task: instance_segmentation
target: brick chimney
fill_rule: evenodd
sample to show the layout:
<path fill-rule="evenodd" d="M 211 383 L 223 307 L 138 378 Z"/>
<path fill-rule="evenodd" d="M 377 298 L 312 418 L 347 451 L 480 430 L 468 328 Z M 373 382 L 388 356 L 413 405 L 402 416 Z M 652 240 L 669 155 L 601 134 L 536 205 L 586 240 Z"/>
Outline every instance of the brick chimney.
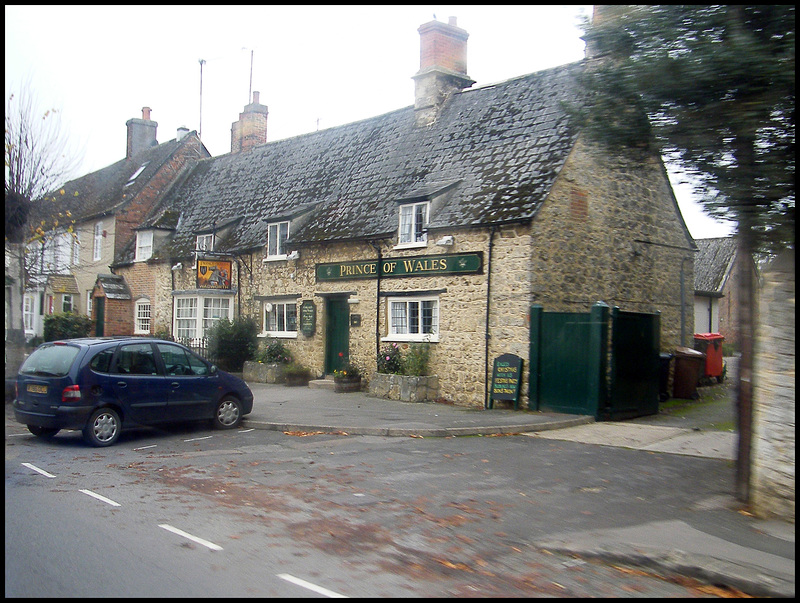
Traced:
<path fill-rule="evenodd" d="M 132 118 L 126 122 L 127 134 L 126 159 L 130 159 L 142 151 L 158 145 L 156 137 L 158 123 L 150 120 L 150 115 L 151 109 L 148 107 L 142 107 L 142 119 Z"/>
<path fill-rule="evenodd" d="M 258 145 L 266 143 L 267 139 L 267 127 L 268 107 L 259 103 L 259 92 L 253 91 L 252 103 L 245 106 L 243 112 L 239 114 L 239 120 L 233 123 L 231 130 L 231 153 L 245 152 Z"/>
<path fill-rule="evenodd" d="M 412 77 L 415 81 L 415 114 L 417 126 L 429 125 L 435 121 L 441 108 L 452 93 L 472 86 L 475 82 L 468 77 L 466 71 L 466 62 L 468 33 L 456 25 L 456 17 L 450 17 L 447 24 L 433 20 L 419 27 L 421 49 L 420 54 L 420 70 Z"/>

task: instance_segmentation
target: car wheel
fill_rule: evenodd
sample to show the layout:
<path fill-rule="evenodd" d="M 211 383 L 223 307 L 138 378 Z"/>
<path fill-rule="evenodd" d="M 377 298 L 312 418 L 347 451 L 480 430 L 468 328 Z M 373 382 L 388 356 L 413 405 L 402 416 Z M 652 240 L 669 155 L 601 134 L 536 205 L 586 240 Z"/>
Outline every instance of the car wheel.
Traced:
<path fill-rule="evenodd" d="M 41 438 L 50 438 L 56 435 L 60 430 L 59 428 L 48 428 L 32 425 L 27 425 L 28 430 L 34 435 Z"/>
<path fill-rule="evenodd" d="M 242 416 L 242 409 L 240 401 L 232 396 L 226 396 L 218 403 L 215 412 L 213 422 L 214 427 L 218 429 L 231 429 L 236 427 L 240 423 Z"/>
<path fill-rule="evenodd" d="M 118 413 L 110 408 L 100 408 L 93 413 L 83 430 L 83 436 L 86 442 L 94 446 L 101 447 L 109 446 L 115 443 L 120 435 L 121 427 L 121 421 Z"/>

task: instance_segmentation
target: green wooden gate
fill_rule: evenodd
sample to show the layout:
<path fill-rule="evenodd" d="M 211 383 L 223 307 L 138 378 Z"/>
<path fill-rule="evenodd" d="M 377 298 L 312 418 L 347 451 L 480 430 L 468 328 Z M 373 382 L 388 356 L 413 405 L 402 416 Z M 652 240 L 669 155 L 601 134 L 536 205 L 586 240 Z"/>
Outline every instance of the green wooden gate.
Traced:
<path fill-rule="evenodd" d="M 544 312 L 540 306 L 532 306 L 529 373 L 529 409 L 564 413 L 592 415 L 597 420 L 613 420 L 653 414 L 658 411 L 659 335 L 660 315 L 624 312 L 615 307 L 612 313 L 606 304 L 599 302 L 587 313 Z"/>

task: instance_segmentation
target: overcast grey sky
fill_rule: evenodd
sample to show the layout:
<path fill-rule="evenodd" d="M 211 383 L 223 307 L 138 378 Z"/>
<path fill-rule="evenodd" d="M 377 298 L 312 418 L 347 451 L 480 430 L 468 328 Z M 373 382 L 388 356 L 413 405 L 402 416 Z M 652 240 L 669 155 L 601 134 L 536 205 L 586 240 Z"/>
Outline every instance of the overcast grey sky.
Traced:
<path fill-rule="evenodd" d="M 57 108 L 74 150 L 84 158 L 77 176 L 105 167 L 125 157 L 126 120 L 142 117 L 142 107 L 149 106 L 158 125 L 158 142 L 174 139 L 178 126 L 200 131 L 212 156 L 230 152 L 230 128 L 248 101 L 251 89 L 260 92 L 260 102 L 269 107 L 268 140 L 276 140 L 371 117 L 413 104 L 414 86 L 412 78 L 419 68 L 419 26 L 435 18 L 445 23 L 452 15 L 469 34 L 467 73 L 479 87 L 583 58 L 584 44 L 580 38 L 579 16 L 591 14 L 591 5 L 526 6 L 426 5 L 378 6 L 13 6 L 5 5 L 5 97 L 27 85 L 43 109 Z M 686 188 L 674 187 L 691 234 L 697 238 L 726 236 L 733 228 L 706 218 Z"/>

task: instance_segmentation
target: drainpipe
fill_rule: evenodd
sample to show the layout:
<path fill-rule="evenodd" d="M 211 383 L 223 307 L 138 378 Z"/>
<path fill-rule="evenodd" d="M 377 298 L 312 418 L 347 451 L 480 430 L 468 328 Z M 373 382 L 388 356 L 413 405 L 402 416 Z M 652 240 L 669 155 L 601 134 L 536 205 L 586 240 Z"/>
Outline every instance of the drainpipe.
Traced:
<path fill-rule="evenodd" d="M 484 409 L 488 409 L 489 395 L 489 347 L 490 335 L 489 328 L 490 310 L 491 288 L 491 270 L 493 246 L 493 240 L 496 229 L 495 225 L 490 226 L 489 235 L 487 267 L 487 284 L 486 303 L 485 326 L 485 384 Z"/>
<path fill-rule="evenodd" d="M 379 241 L 377 245 L 371 241 L 370 243 L 377 253 L 377 278 L 376 301 L 376 324 L 375 329 L 376 351 L 376 360 L 380 353 L 380 325 L 379 321 L 380 315 L 380 299 L 381 285 L 382 263 L 382 252 Z"/>
<path fill-rule="evenodd" d="M 238 259 L 235 258 L 235 262 L 237 267 L 237 316 L 241 317 L 241 268 Z"/>
<path fill-rule="evenodd" d="M 685 346 L 686 319 L 685 298 L 685 278 L 684 263 L 692 258 L 683 258 L 681 262 L 680 271 L 680 302 L 681 306 L 680 315 L 681 328 L 680 345 Z"/>

